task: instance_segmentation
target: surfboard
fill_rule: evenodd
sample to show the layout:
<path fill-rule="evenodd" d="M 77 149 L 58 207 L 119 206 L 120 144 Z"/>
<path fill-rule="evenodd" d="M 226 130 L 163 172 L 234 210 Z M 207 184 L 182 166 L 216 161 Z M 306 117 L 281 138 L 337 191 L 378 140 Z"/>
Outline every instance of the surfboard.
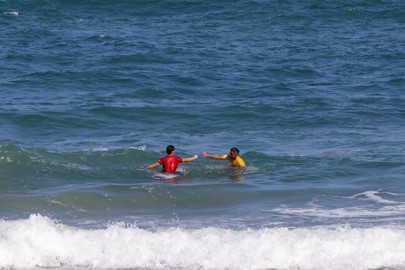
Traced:
<path fill-rule="evenodd" d="M 177 178 L 182 176 L 185 175 L 186 172 L 184 168 L 178 168 L 175 173 L 162 173 L 164 172 L 158 173 L 153 175 L 153 178 L 162 180 L 171 179 Z"/>
<path fill-rule="evenodd" d="M 171 179 L 176 178 L 180 176 L 181 176 L 181 174 L 177 174 L 165 173 L 158 173 L 154 175 L 153 174 L 153 178 L 158 179 Z"/>

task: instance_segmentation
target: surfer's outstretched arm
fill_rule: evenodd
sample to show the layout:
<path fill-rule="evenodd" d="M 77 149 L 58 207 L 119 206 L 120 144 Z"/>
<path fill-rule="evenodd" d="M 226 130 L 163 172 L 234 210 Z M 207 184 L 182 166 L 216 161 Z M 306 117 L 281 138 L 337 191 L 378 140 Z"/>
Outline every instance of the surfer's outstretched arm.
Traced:
<path fill-rule="evenodd" d="M 245 166 L 245 163 L 243 159 L 238 155 L 239 153 L 239 149 L 235 148 L 231 148 L 230 153 L 227 155 L 207 154 L 206 152 L 202 152 L 202 156 L 204 157 L 213 158 L 211 159 L 227 160 L 230 162 L 233 167 L 241 167 Z"/>
<path fill-rule="evenodd" d="M 194 160 L 198 158 L 198 155 L 194 155 L 194 156 L 186 158 L 182 158 L 182 161 L 185 162 L 189 162 Z"/>
<path fill-rule="evenodd" d="M 202 152 L 202 156 L 205 157 L 207 157 L 213 159 L 219 159 L 224 160 L 224 158 L 225 160 L 224 155 L 211 154 L 205 153 L 207 152 Z"/>
<path fill-rule="evenodd" d="M 160 163 L 158 162 L 156 162 L 148 166 L 148 169 L 152 169 L 160 165 Z"/>

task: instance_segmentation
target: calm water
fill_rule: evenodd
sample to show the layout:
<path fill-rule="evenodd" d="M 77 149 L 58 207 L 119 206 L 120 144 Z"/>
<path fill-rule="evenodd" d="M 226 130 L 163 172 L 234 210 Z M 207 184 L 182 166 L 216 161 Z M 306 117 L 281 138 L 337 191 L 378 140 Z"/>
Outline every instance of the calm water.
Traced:
<path fill-rule="evenodd" d="M 101 269 L 403 269 L 405 265 L 405 85 L 405 3 L 401 1 L 206 1 L 16 1 L 2 0 L 0 7 L 0 267 L 4 269 L 30 269 L 43 267 Z M 166 182 L 152 177 L 160 170 L 147 170 L 147 166 L 162 157 L 168 144 L 175 144 L 177 156 L 188 157 L 198 153 L 200 159 L 180 166 L 188 172 L 174 181 Z M 231 171 L 227 162 L 202 158 L 201 151 L 226 155 L 231 147 L 238 147 L 249 169 L 243 173 Z"/>

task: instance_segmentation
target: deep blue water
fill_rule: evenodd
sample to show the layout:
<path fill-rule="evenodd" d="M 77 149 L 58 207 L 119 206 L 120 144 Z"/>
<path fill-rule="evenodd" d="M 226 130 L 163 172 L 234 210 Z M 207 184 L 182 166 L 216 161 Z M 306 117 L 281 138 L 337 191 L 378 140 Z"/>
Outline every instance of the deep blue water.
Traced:
<path fill-rule="evenodd" d="M 403 268 L 405 264 L 405 186 L 405 91 L 405 3 L 401 1 L 179 1 L 3 1 L 0 6 L 0 267 L 8 269 L 47 267 L 74 268 L 189 269 L 366 269 Z M 152 177 L 160 170 L 148 171 L 147 166 L 162 157 L 168 144 L 175 144 L 177 156 L 188 157 L 198 153 L 198 160 L 180 165 L 188 173 L 169 183 Z M 231 147 L 238 147 L 249 169 L 243 173 L 231 171 L 227 162 L 202 158 L 201 151 L 226 155 Z"/>

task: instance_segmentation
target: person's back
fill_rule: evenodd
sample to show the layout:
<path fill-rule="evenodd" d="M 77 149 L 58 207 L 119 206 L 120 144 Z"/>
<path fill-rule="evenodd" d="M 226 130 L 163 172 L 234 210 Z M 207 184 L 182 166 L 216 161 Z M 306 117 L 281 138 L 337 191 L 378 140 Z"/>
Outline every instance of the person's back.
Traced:
<path fill-rule="evenodd" d="M 189 162 L 194 160 L 198 158 L 198 155 L 194 155 L 193 157 L 183 158 L 175 156 L 175 150 L 174 146 L 170 145 L 166 147 L 167 156 L 163 157 L 158 161 L 148 166 L 149 169 L 152 169 L 160 165 L 163 165 L 163 172 L 166 173 L 175 173 L 177 169 L 178 163 L 185 162 Z"/>
<path fill-rule="evenodd" d="M 161 158 L 159 162 L 163 165 L 163 172 L 168 173 L 172 173 L 176 172 L 178 165 L 178 163 L 180 163 L 183 161 L 182 158 L 173 155 L 169 155 L 162 158 Z"/>

